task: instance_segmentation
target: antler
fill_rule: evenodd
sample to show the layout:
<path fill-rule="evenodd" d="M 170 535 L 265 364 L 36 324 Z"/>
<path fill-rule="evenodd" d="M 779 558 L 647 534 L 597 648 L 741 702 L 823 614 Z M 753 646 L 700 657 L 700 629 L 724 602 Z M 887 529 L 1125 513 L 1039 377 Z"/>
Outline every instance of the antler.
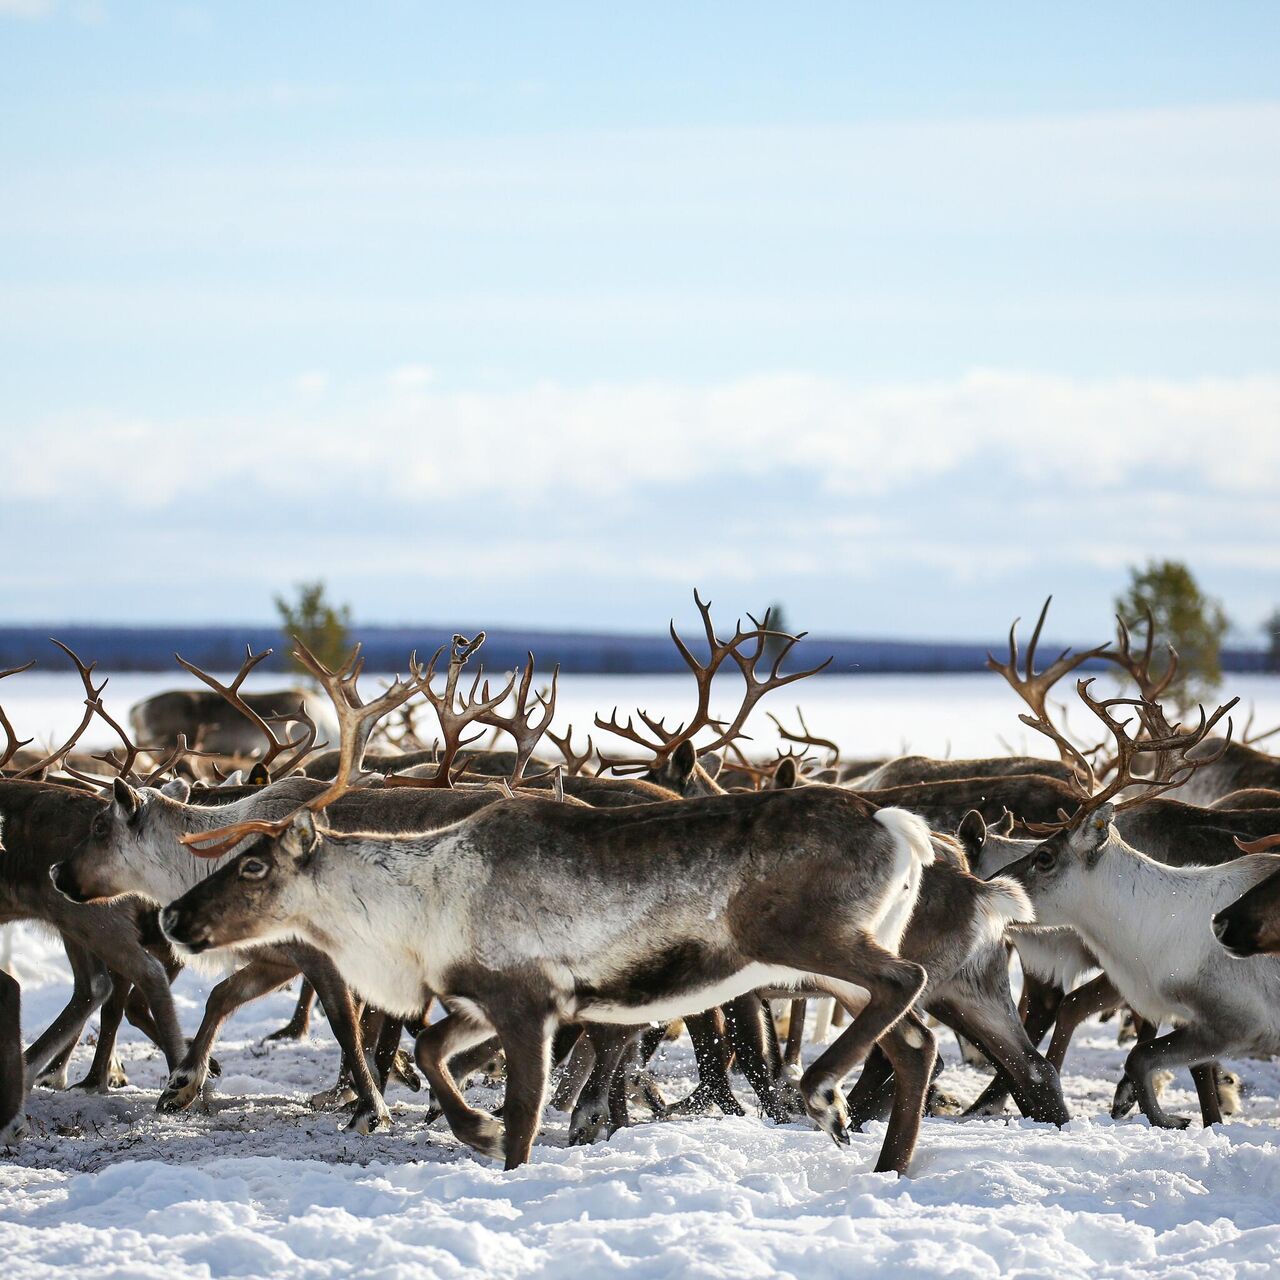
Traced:
<path fill-rule="evenodd" d="M 339 763 L 333 780 L 321 793 L 286 817 L 277 821 L 251 820 L 210 831 L 190 833 L 179 838 L 193 853 L 206 858 L 217 858 L 228 852 L 248 834 L 280 835 L 288 828 L 295 815 L 303 809 L 319 812 L 350 790 L 355 783 L 369 738 L 378 720 L 423 690 L 431 672 L 421 673 L 413 656 L 409 661 L 413 676 L 402 682 L 398 676 L 383 694 L 366 704 L 358 692 L 358 681 L 364 666 L 359 643 L 336 672 L 327 668 L 295 636 L 295 656 L 319 682 L 333 703 L 340 730 Z"/>
<path fill-rule="evenodd" d="M 515 683 L 516 673 L 512 674 L 496 696 L 490 697 L 490 686 L 481 666 L 477 671 L 467 696 L 461 699 L 457 691 L 459 677 L 466 663 L 485 641 L 483 630 L 472 640 L 455 633 L 452 642 L 444 692 L 438 696 L 430 687 L 436 663 L 443 651 L 443 646 L 434 654 L 419 682 L 426 697 L 435 709 L 444 739 L 444 746 L 435 775 L 428 779 L 392 774 L 384 784 L 391 787 L 451 788 L 458 775 L 452 773 L 453 763 L 460 749 L 484 736 L 482 731 L 464 739 L 461 734 L 468 725 L 489 722 L 487 718 L 509 695 Z"/>
<path fill-rule="evenodd" d="M 259 762 L 267 770 L 286 751 L 293 752 L 276 771 L 282 775 L 288 774 L 314 749 L 317 730 L 315 725 L 303 707 L 296 715 L 263 717 L 246 702 L 240 691 L 245 680 L 256 667 L 273 654 L 270 647 L 255 656 L 250 645 L 246 645 L 246 656 L 230 685 L 224 685 L 213 676 L 175 653 L 177 663 L 221 696 L 238 712 L 252 723 L 267 740 L 267 746 Z M 296 721 L 304 726 L 302 735 L 295 739 L 277 737 L 268 721 L 285 723 Z"/>
<path fill-rule="evenodd" d="M 4 732 L 6 741 L 4 750 L 0 754 L 0 769 L 1 771 L 22 747 L 27 745 L 34 739 L 19 740 L 2 707 L 0 707 L 0 727 Z M 36 659 L 31 659 L 25 664 L 0 672 L 0 680 L 12 675 L 22 673 L 32 668 L 36 663 Z"/>
<path fill-rule="evenodd" d="M 767 692 L 820 672 L 833 662 L 831 657 L 814 668 L 782 676 L 779 668 L 806 632 L 792 634 L 770 629 L 772 610 L 766 610 L 762 621 L 747 615 L 753 629 L 743 631 L 739 618 L 732 638 L 724 642 L 717 636 L 710 612 L 710 601 L 704 602 L 695 588 L 694 599 L 702 619 L 708 650 L 707 662 L 699 662 L 671 622 L 668 630 L 675 646 L 694 677 L 698 695 L 694 712 L 688 721 L 670 730 L 664 718 L 657 719 L 641 709 L 636 713 L 653 738 L 646 738 L 630 716 L 624 726 L 618 722 L 616 706 L 608 722 L 596 715 L 595 726 L 634 743 L 652 753 L 658 763 L 664 760 L 683 742 L 692 740 L 700 731 L 711 727 L 719 736 L 701 749 L 713 751 L 742 736 L 742 727 L 753 708 Z M 746 684 L 742 702 L 731 723 L 715 719 L 709 714 L 713 679 L 725 662 L 731 659 L 737 664 Z M 756 668 L 770 640 L 782 641 L 767 674 L 762 679 Z M 610 766 L 652 765 L 653 761 L 611 761 Z M 754 641 L 754 650 L 744 653 L 741 647 Z"/>
<path fill-rule="evenodd" d="M 1252 728 L 1256 713 L 1256 707 L 1251 705 L 1245 724 L 1242 731 L 1240 741 L 1247 746 L 1254 746 L 1280 732 L 1280 724 L 1268 730 L 1253 734 Z M 0 760 L 0 766 L 4 762 Z"/>
<path fill-rule="evenodd" d="M 818 747 L 828 751 L 830 757 L 826 763 L 827 768 L 835 765 L 839 759 L 839 747 L 834 741 L 814 735 L 808 728 L 801 708 L 797 705 L 796 712 L 801 728 L 801 733 L 792 733 L 784 727 L 778 716 L 771 712 L 766 714 L 774 723 L 781 738 L 786 741 L 806 746 Z"/>
<path fill-rule="evenodd" d="M 1023 672 L 1018 671 L 1019 654 L 1016 633 L 1020 618 L 1015 618 L 1009 630 L 1009 659 L 1001 663 L 989 651 L 986 666 L 1003 676 L 1020 698 L 1031 708 L 1036 723 L 1021 715 L 1022 720 L 1053 739 L 1058 746 L 1062 761 L 1074 766 L 1078 761 L 1089 768 L 1083 753 L 1060 732 L 1052 727 L 1047 711 L 1047 697 L 1053 686 L 1064 676 L 1092 658 L 1108 656 L 1109 642 L 1074 655 L 1068 647 L 1042 672 L 1035 672 L 1035 657 L 1042 630 L 1052 598 L 1051 594 L 1044 602 L 1027 648 Z"/>
<path fill-rule="evenodd" d="M 1213 727 L 1240 701 L 1235 697 L 1208 716 L 1200 707 L 1200 723 L 1194 730 L 1186 731 L 1179 725 L 1169 724 L 1160 705 L 1140 698 L 1115 698 L 1097 701 L 1089 692 L 1093 678 L 1077 680 L 1077 692 L 1086 705 L 1114 737 L 1117 749 L 1112 778 L 1099 791 L 1095 773 L 1089 761 L 1044 718 L 1022 714 L 1021 721 L 1054 740 L 1069 755 L 1076 772 L 1075 788 L 1081 803 L 1075 812 L 1052 824 L 1025 824 L 1041 834 L 1077 825 L 1090 813 L 1128 789 L 1135 787 L 1116 805 L 1117 809 L 1129 808 L 1185 783 L 1195 771 L 1220 760 L 1230 744 L 1232 726 L 1229 720 L 1226 738 L 1218 750 L 1193 760 L 1187 758 L 1189 752 L 1206 740 Z M 1129 736 L 1129 720 L 1119 721 L 1111 709 L 1123 706 L 1136 708 L 1148 737 L 1141 739 Z M 1137 755 L 1155 754 L 1157 767 L 1150 778 L 1134 777 L 1133 762 Z"/>
<path fill-rule="evenodd" d="M 37 776 L 44 770 L 62 762 L 70 752 L 91 723 L 95 714 L 101 711 L 101 695 L 108 682 L 105 678 L 99 686 L 94 686 L 92 676 L 97 666 L 96 662 L 86 665 L 79 658 L 68 646 L 52 637 L 50 641 L 70 657 L 80 676 L 86 693 L 84 714 L 81 723 L 62 746 L 13 775 L 17 780 Z"/>
<path fill-rule="evenodd" d="M 579 776 L 584 768 L 593 758 L 594 752 L 592 737 L 588 734 L 586 751 L 580 755 L 572 752 L 573 726 L 569 725 L 566 732 L 561 738 L 548 728 L 546 736 L 557 748 L 563 756 L 569 776 Z"/>
<path fill-rule="evenodd" d="M 1152 675 L 1151 669 L 1155 640 L 1155 626 L 1151 608 L 1145 609 L 1146 639 L 1141 656 L 1135 656 L 1132 650 L 1129 628 L 1120 615 L 1116 614 L 1118 651 L 1103 655 L 1125 671 L 1134 681 L 1138 688 L 1140 697 L 1154 703 L 1171 685 L 1178 671 L 1179 657 L 1172 644 L 1166 643 L 1169 661 L 1168 666 L 1163 676 L 1158 679 Z"/>
<path fill-rule="evenodd" d="M 549 692 L 533 691 L 534 703 L 530 705 L 529 700 L 535 668 L 534 655 L 530 651 L 515 699 L 515 705 L 510 715 L 505 717 L 496 709 L 481 711 L 477 717 L 482 722 L 507 733 L 517 745 L 517 759 L 508 784 L 513 787 L 520 783 L 525 766 L 553 718 L 558 686 L 559 664 L 554 668 Z"/>
<path fill-rule="evenodd" d="M 1267 852 L 1280 846 L 1280 834 L 1275 834 L 1249 842 L 1244 841 L 1235 836 L 1235 843 L 1243 852 L 1251 854 Z"/>

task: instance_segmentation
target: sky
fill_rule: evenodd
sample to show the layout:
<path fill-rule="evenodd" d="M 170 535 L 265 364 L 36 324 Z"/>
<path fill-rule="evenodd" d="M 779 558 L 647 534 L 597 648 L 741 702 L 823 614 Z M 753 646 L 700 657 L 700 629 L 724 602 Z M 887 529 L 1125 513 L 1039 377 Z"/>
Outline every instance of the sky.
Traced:
<path fill-rule="evenodd" d="M 165 4 L 117 0 L 0 0 L 0 622 L 266 622 L 274 592 L 317 576 L 364 621 L 652 630 L 689 615 L 694 584 L 732 613 L 780 599 L 792 624 L 825 634 L 990 639 L 1052 591 L 1061 635 L 1102 637 L 1129 566 L 1157 556 L 1184 559 L 1250 643 L 1280 594 L 1280 6 L 1271 3 L 883 4 Z"/>

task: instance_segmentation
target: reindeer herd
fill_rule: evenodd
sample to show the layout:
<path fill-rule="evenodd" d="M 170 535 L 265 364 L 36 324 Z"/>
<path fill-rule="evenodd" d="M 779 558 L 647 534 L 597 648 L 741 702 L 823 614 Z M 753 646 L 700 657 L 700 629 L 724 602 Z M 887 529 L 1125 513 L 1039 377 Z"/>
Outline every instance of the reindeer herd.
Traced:
<path fill-rule="evenodd" d="M 342 1050 L 335 1082 L 312 1105 L 353 1110 L 347 1127 L 366 1134 L 391 1123 L 383 1093 L 391 1079 L 431 1090 L 433 1108 L 460 1141 L 512 1168 L 528 1159 L 547 1101 L 571 1113 L 570 1141 L 586 1144 L 624 1124 L 637 1095 L 655 1115 L 743 1112 L 731 1072 L 739 1070 L 772 1121 L 808 1117 L 840 1144 L 871 1119 L 889 1119 L 876 1170 L 907 1172 L 924 1114 L 938 1103 L 935 1027 L 950 1027 L 993 1077 L 966 1115 L 997 1115 L 1011 1100 L 1026 1117 L 1061 1125 L 1070 1118 L 1058 1077 L 1074 1030 L 1090 1015 L 1127 1006 L 1137 1030 L 1111 1114 L 1139 1108 L 1154 1126 L 1186 1126 L 1160 1104 L 1163 1073 L 1189 1067 L 1206 1125 L 1240 1106 L 1221 1060 L 1280 1053 L 1280 855 L 1280 759 L 1232 739 L 1229 703 L 1185 726 L 1166 707 L 1177 654 L 1156 677 L 1151 619 L 1140 651 L 1121 622 L 1115 642 L 1035 666 L 1048 601 L 1020 663 L 1014 622 L 1006 661 L 990 661 L 1029 708 L 1020 719 L 1051 742 L 1059 758 L 850 760 L 804 725 L 782 735 L 800 749 L 767 761 L 747 755 L 745 725 L 763 696 L 822 670 L 787 669 L 799 637 L 773 630 L 769 615 L 723 640 L 696 592 L 705 636 L 693 647 L 670 629 L 697 693 L 691 712 L 674 728 L 652 714 L 596 716 L 595 728 L 624 745 L 619 756 L 551 733 L 558 677 L 537 688 L 534 662 L 494 685 L 479 666 L 483 635 L 455 640 L 366 700 L 359 651 L 329 667 L 298 643 L 295 654 L 323 693 L 247 694 L 243 684 L 267 654 L 250 655 L 229 683 L 178 659 L 208 692 L 164 695 L 134 709 L 130 734 L 106 711 L 93 667 L 61 645 L 83 682 L 86 706 L 76 733 L 49 752 L 32 751 L 0 709 L 0 922 L 36 920 L 61 935 L 74 980 L 67 1008 L 23 1051 L 17 982 L 0 971 L 0 1143 L 17 1142 L 32 1086 L 66 1087 L 68 1060 L 92 1014 L 101 1019 L 93 1061 L 78 1088 L 103 1092 L 125 1081 L 113 1048 L 124 1017 L 156 1043 L 170 1070 L 156 1109 L 182 1112 L 212 1088 L 221 1025 L 242 1005 L 302 976 L 298 1011 L 279 1037 L 303 1036 L 317 996 Z M 1085 663 L 1112 665 L 1134 688 L 1133 696 L 1097 697 L 1093 678 L 1077 679 L 1077 697 L 1104 736 L 1095 746 L 1074 737 L 1049 691 Z M 645 1064 L 681 1025 L 692 1040 L 698 1084 L 686 1099 L 667 1101 Z M 193 1038 L 180 1027 L 170 986 L 181 970 L 212 958 L 227 976 L 215 985 Z M 499 1063 L 506 1082 L 500 1118 L 467 1100 L 468 1078 Z M 728 720 L 713 713 L 713 681 L 738 674 L 742 699 Z M 96 719 L 120 738 L 120 749 L 88 757 L 76 745 Z M 1023 978 L 1020 1004 L 1010 988 L 1013 951 Z M 321 722 L 336 728 L 337 747 L 319 742 Z M 418 725 L 431 707 L 434 742 Z M 545 738 L 561 761 L 537 754 Z"/>

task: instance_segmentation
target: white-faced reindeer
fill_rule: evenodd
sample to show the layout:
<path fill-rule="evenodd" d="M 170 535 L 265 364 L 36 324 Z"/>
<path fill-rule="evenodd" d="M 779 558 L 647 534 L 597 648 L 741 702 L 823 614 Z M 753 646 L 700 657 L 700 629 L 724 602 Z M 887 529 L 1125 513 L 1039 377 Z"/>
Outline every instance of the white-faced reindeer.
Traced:
<path fill-rule="evenodd" d="M 1189 733 L 1168 725 L 1158 705 L 1139 699 L 1094 700 L 1084 680 L 1077 685 L 1080 696 L 1113 735 L 1117 746 L 1116 774 L 1106 786 L 1098 788 L 1085 758 L 1075 754 L 1082 780 L 1080 805 L 1047 840 L 1004 871 L 1027 887 L 1042 923 L 1070 925 L 1084 940 L 1125 1002 L 1150 1023 L 1174 1022 L 1174 1031 L 1134 1048 L 1112 1113 L 1123 1114 L 1135 1099 L 1153 1125 L 1182 1128 L 1188 1121 L 1163 1112 L 1151 1083 L 1155 1071 L 1190 1066 L 1206 1125 L 1221 1120 L 1211 1065 L 1219 1056 L 1272 1054 L 1280 1050 L 1280 961 L 1264 958 L 1240 962 L 1219 945 L 1213 930 L 1214 916 L 1280 868 L 1280 859 L 1260 854 L 1209 867 L 1169 867 L 1127 844 L 1115 826 L 1115 815 L 1161 791 L 1177 788 L 1197 768 L 1212 764 L 1214 756 L 1195 758 L 1195 751 L 1235 701 L 1219 708 Z M 1148 737 L 1136 740 L 1113 712 L 1122 705 L 1137 708 Z M 1138 754 L 1156 759 L 1154 776 L 1134 787 L 1130 764 Z M 1033 725 L 1073 751 L 1048 723 Z"/>
<path fill-rule="evenodd" d="M 601 811 L 532 798 L 504 801 L 436 832 L 403 836 L 340 834 L 318 824 L 310 806 L 283 821 L 230 826 L 216 838 L 231 845 L 254 832 L 265 837 L 161 913 L 163 926 L 176 945 L 194 951 L 301 936 L 331 956 L 353 989 L 391 1013 L 416 1014 L 430 992 L 443 997 L 451 1016 L 421 1033 L 416 1054 L 456 1135 L 513 1168 L 528 1159 L 543 1105 L 552 1032 L 562 1020 L 634 1023 L 693 1014 L 758 987 L 810 982 L 860 1010 L 850 1027 L 806 1072 L 800 1087 L 812 1117 L 838 1142 L 848 1141 L 847 1114 L 838 1083 L 880 1040 L 902 1084 L 878 1167 L 903 1171 L 911 1157 L 934 1054 L 931 1034 L 909 1009 L 925 982 L 924 970 L 894 954 L 915 902 L 922 868 L 934 858 L 926 826 L 912 814 L 889 810 L 868 818 L 856 798 L 833 789 L 801 789 Z M 508 1085 L 502 1125 L 466 1104 L 447 1068 L 449 1058 L 497 1031 L 507 1055 Z M 332 673 L 313 667 L 337 704 L 355 697 L 353 669 Z M 352 752 L 337 786 L 349 786 L 357 753 Z"/>

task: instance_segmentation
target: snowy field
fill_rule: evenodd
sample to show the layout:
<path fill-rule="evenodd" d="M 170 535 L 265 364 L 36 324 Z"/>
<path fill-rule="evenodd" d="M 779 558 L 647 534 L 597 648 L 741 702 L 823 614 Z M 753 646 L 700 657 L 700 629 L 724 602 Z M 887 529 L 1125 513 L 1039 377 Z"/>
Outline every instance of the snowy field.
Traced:
<path fill-rule="evenodd" d="M 566 1148 L 567 1117 L 549 1109 L 531 1164 L 510 1174 L 455 1142 L 441 1120 L 427 1126 L 423 1095 L 392 1091 L 393 1130 L 366 1138 L 344 1134 L 337 1116 L 310 1111 L 306 1099 L 333 1082 L 338 1053 L 322 1017 L 306 1043 L 261 1049 L 259 1040 L 287 1020 L 294 998 L 288 991 L 260 1001 L 229 1023 L 217 1052 L 223 1071 L 208 1109 L 175 1118 L 153 1112 L 164 1062 L 131 1028 L 121 1034 L 130 1085 L 105 1097 L 37 1090 L 28 1103 L 32 1133 L 16 1148 L 0 1153 L 0 1252 L 8 1280 L 69 1268 L 78 1276 L 475 1277 L 563 1276 L 700 1277 L 915 1275 L 1170 1276 L 1271 1276 L 1280 1258 L 1280 1064 L 1237 1063 L 1246 1085 L 1244 1116 L 1214 1131 L 1154 1132 L 1142 1118 L 1112 1122 L 1106 1114 L 1126 1050 L 1116 1045 L 1115 1022 L 1082 1028 L 1067 1060 L 1063 1084 L 1075 1119 L 1064 1131 L 1019 1120 L 926 1120 L 910 1179 L 869 1173 L 884 1130 L 879 1124 L 842 1149 L 804 1122 L 778 1127 L 756 1117 L 749 1087 L 738 1082 L 749 1117 L 653 1121 L 633 1107 L 634 1127 L 589 1148 Z M 839 739 L 849 754 L 875 755 L 901 748 L 967 754 L 997 749 L 997 733 L 1019 742 L 1014 699 L 994 677 L 853 677 L 800 685 L 812 729 Z M 59 945 L 25 926 L 12 939 L 28 1040 L 56 1014 L 70 991 Z M 688 696 L 681 680 L 577 678 L 562 683 L 562 719 L 585 725 L 595 708 L 679 708 Z M 75 682 L 30 676 L 5 682 L 5 707 L 24 732 L 55 732 L 77 716 Z M 966 1103 L 980 1091 L 986 1076 L 959 1063 L 954 1040 L 943 1032 L 944 1088 Z M 688 1090 L 693 1059 L 685 1041 L 669 1048 L 657 1071 L 669 1098 Z M 182 1023 L 194 1031 L 211 981 L 187 972 L 175 987 Z M 1256 678 L 1235 687 L 1268 724 L 1280 719 L 1280 685 Z M 115 677 L 106 696 L 117 712 L 158 683 L 155 677 Z M 1172 1110 L 1196 1113 L 1194 1094 L 1185 1076 L 1171 1086 Z M 70 1078 L 84 1074 L 92 1050 L 81 1045 Z M 480 1088 L 473 1095 L 494 1104 L 499 1092 Z"/>

